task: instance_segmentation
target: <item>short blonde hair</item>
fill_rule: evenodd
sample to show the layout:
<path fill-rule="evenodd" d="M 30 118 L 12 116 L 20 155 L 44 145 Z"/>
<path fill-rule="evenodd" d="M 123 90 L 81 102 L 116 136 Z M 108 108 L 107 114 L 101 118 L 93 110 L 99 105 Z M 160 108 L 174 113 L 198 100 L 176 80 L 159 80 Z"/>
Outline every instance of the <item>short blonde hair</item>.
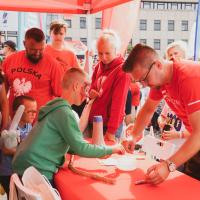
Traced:
<path fill-rule="evenodd" d="M 187 43 L 181 40 L 179 40 L 174 42 L 173 42 L 168 45 L 165 52 L 166 52 L 166 58 L 168 58 L 168 53 L 169 49 L 177 47 L 184 53 L 184 58 L 187 58 Z"/>
<path fill-rule="evenodd" d="M 65 72 L 62 82 L 62 88 L 65 89 L 69 89 L 70 87 L 74 82 L 74 81 L 81 80 L 79 79 L 87 77 L 87 73 L 83 70 L 80 68 L 71 68 Z"/>
<path fill-rule="evenodd" d="M 104 30 L 103 30 L 101 34 L 97 40 L 97 46 L 102 40 L 104 41 L 108 41 L 113 44 L 113 45 L 116 49 L 117 54 L 120 51 L 121 43 L 120 39 L 117 33 L 110 29 L 106 29 Z"/>

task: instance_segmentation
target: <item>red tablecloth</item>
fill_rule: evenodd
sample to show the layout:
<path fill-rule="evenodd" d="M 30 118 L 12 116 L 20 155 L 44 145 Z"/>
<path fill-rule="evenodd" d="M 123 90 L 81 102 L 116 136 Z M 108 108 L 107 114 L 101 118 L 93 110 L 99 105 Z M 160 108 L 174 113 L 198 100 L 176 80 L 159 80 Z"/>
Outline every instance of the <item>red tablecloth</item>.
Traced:
<path fill-rule="evenodd" d="M 120 170 L 113 166 L 101 166 L 97 160 L 97 159 L 86 158 L 82 158 L 76 157 L 74 165 L 79 168 L 97 174 L 106 175 L 116 179 L 116 184 L 112 185 L 107 184 L 82 176 L 75 174 L 66 168 L 60 169 L 58 173 L 55 176 L 55 183 L 57 188 L 63 200 L 127 200 L 137 199 L 138 200 L 181 200 L 200 200 L 200 181 L 196 180 L 177 171 L 178 172 L 171 173 L 167 180 L 163 183 L 157 186 L 152 186 L 147 184 L 141 185 L 134 185 L 134 182 L 139 179 L 143 179 L 145 173 L 147 168 L 153 164 L 148 160 L 137 160 L 137 169 L 133 171 L 129 172 L 125 172 Z"/>

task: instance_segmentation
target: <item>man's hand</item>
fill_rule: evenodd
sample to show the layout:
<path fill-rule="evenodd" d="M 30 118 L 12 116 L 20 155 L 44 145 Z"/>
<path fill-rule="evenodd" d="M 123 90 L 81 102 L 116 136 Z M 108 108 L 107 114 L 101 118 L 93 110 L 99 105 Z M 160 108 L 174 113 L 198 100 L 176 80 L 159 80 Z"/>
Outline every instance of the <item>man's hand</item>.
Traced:
<path fill-rule="evenodd" d="M 147 182 L 151 184 L 156 185 L 161 183 L 168 177 L 169 173 L 168 167 L 166 163 L 165 162 L 161 162 L 161 163 L 151 166 L 147 171 L 146 176 L 145 174 L 146 180 Z"/>
<path fill-rule="evenodd" d="M 106 132 L 104 137 L 105 141 L 109 141 L 115 144 L 116 143 L 115 136 L 114 134 L 107 132 Z"/>
<path fill-rule="evenodd" d="M 123 147 L 125 148 L 126 152 L 131 153 L 135 152 L 134 151 L 135 145 L 135 140 L 133 138 L 129 139 L 130 138 L 123 140 L 122 143 Z"/>
<path fill-rule="evenodd" d="M 95 91 L 97 90 L 91 89 L 89 93 L 89 97 L 92 99 L 97 99 L 95 98 L 99 97 L 99 92 Z"/>

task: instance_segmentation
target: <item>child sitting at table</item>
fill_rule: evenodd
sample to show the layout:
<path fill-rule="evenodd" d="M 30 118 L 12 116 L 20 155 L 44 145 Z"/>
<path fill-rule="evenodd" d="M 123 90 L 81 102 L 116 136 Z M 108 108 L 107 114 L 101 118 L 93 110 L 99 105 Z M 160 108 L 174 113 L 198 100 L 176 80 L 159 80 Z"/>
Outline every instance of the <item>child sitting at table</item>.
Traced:
<path fill-rule="evenodd" d="M 20 134 L 20 142 L 24 140 L 24 139 L 28 134 L 32 128 L 32 124 L 36 116 L 37 110 L 37 105 L 36 100 L 29 96 L 19 96 L 14 99 L 12 110 L 13 108 L 13 113 L 15 113 L 20 105 L 24 105 L 25 109 L 23 114 L 18 125 L 17 130 Z M 16 148 L 9 149 L 7 148 L 2 144 L 0 147 L 0 182 L 4 188 L 7 194 L 9 193 L 9 187 L 10 177 L 12 173 L 12 166 L 11 164 L 13 156 L 16 151 Z"/>

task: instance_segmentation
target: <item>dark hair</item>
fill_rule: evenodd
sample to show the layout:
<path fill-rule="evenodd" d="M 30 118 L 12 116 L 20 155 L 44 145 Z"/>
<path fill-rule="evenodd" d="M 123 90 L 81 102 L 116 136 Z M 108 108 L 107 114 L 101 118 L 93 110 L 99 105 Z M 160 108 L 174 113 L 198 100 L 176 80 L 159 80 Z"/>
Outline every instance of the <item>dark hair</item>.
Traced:
<path fill-rule="evenodd" d="M 12 49 L 14 51 L 16 51 L 16 43 L 10 40 L 8 40 L 4 42 L 2 46 L 3 47 L 6 45 Z"/>
<path fill-rule="evenodd" d="M 14 99 L 12 107 L 14 113 L 18 108 L 19 106 L 24 104 L 24 101 L 27 101 L 25 100 L 35 102 L 36 101 L 33 97 L 22 95 L 20 96 L 15 97 L 15 99 Z"/>
<path fill-rule="evenodd" d="M 131 52 L 125 62 L 123 66 L 123 71 L 127 72 L 131 72 L 133 69 L 135 64 L 139 64 L 146 67 L 147 63 L 153 62 L 151 61 L 155 58 L 152 57 L 158 57 L 158 55 L 154 49 L 149 46 L 142 44 L 138 43 L 140 44 L 135 45 L 131 51 Z"/>
<path fill-rule="evenodd" d="M 54 34 L 58 34 L 63 27 L 66 33 L 67 30 L 67 28 L 66 24 L 62 23 L 58 21 L 53 21 L 52 23 L 51 21 L 50 28 L 50 33 L 53 31 Z"/>
<path fill-rule="evenodd" d="M 25 39 L 33 39 L 37 42 L 41 42 L 45 40 L 45 36 L 42 30 L 38 28 L 30 28 L 32 29 L 28 29 L 25 34 Z"/>
<path fill-rule="evenodd" d="M 5 82 L 5 78 L 1 70 L 0 73 L 0 85 L 4 83 Z"/>

